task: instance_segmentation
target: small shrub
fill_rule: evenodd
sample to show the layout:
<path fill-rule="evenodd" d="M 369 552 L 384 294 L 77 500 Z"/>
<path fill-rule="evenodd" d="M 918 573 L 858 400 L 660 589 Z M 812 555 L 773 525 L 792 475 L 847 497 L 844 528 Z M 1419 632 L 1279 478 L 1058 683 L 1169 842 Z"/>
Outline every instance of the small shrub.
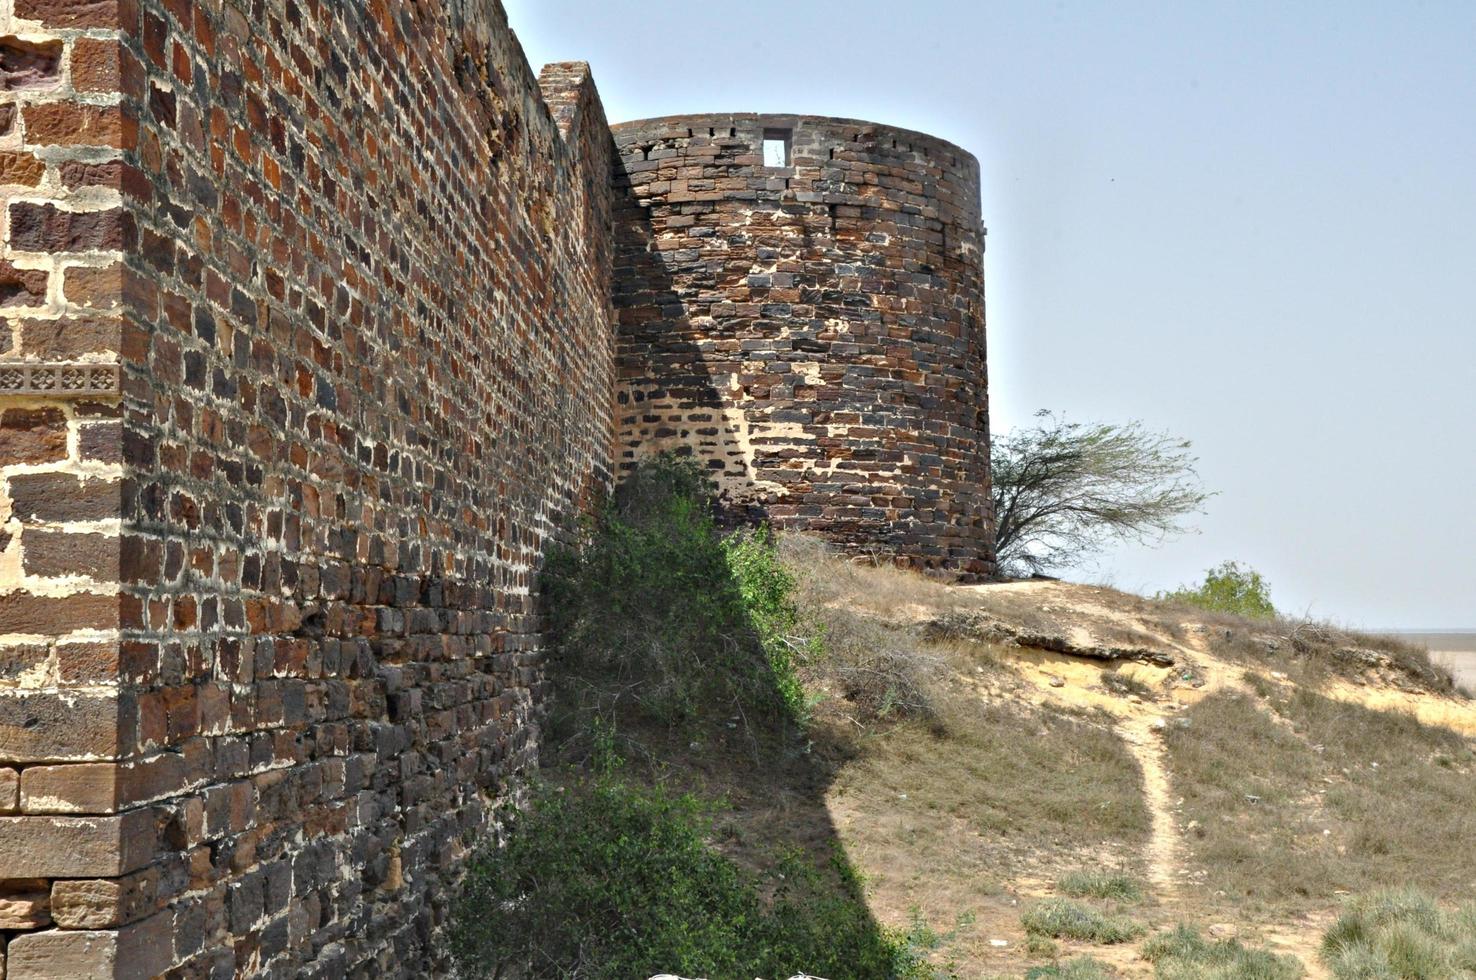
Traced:
<path fill-rule="evenodd" d="M 1055 941 L 1048 937 L 1033 933 L 1028 933 L 1023 947 L 1026 954 L 1031 957 L 1039 959 L 1054 959 L 1058 958 L 1060 950 L 1058 945 Z"/>
<path fill-rule="evenodd" d="M 1254 619 L 1274 619 L 1277 614 L 1270 597 L 1268 584 L 1260 573 L 1231 560 L 1208 571 L 1204 582 L 1196 587 L 1188 587 L 1169 593 L 1161 593 L 1156 597 L 1161 601 L 1181 603 L 1211 611 L 1232 614 Z"/>
<path fill-rule="evenodd" d="M 1249 949 L 1237 940 L 1208 941 L 1196 929 L 1182 924 L 1170 932 L 1161 934 L 1149 940 L 1142 949 L 1142 956 L 1155 964 L 1155 976 L 1161 980 L 1298 980 L 1305 972 L 1300 962 L 1293 957 L 1279 956 L 1268 951 Z"/>
<path fill-rule="evenodd" d="M 624 980 L 670 971 L 689 976 L 790 976 L 802 971 L 885 980 L 936 976 L 909 933 L 885 933 L 870 918 L 852 871 L 838 858 L 839 888 L 833 887 L 835 876 L 790 855 L 781 865 L 780 886 L 768 902 L 760 881 L 706 843 L 710 829 L 702 805 L 693 798 L 628 783 L 609 765 L 597 778 L 564 792 L 541 790 L 527 811 L 509 814 L 506 845 L 486 848 L 474 858 L 452 913 L 451 948 L 462 977 L 522 976 Z"/>
<path fill-rule="evenodd" d="M 1476 977 L 1476 905 L 1467 905 L 1451 912 L 1441 908 L 1428 895 L 1412 890 L 1389 890 L 1353 899 L 1324 937 L 1321 955 L 1338 980 L 1429 980 Z"/>
<path fill-rule="evenodd" d="M 1031 968 L 1025 975 L 1026 980 L 1110 980 L 1116 975 L 1110 968 L 1098 960 L 1088 957 L 1080 957 L 1061 963 Z"/>
<path fill-rule="evenodd" d="M 1101 680 L 1103 687 L 1110 692 L 1120 697 L 1138 697 L 1144 700 L 1153 700 L 1155 695 L 1152 688 L 1143 682 L 1119 670 L 1112 670 L 1103 674 Z"/>
<path fill-rule="evenodd" d="M 738 531 L 724 539 L 723 546 L 731 575 L 736 585 L 750 624 L 758 636 L 779 694 L 792 716 L 802 721 L 807 720 L 812 706 L 799 676 L 800 667 L 816 659 L 824 650 L 823 636 L 819 630 L 803 620 L 795 601 L 796 579 L 780 560 L 772 530 L 764 528 Z"/>
<path fill-rule="evenodd" d="M 1057 889 L 1063 894 L 1073 898 L 1090 898 L 1128 902 L 1142 901 L 1143 891 L 1139 882 L 1131 876 L 1121 872 L 1094 870 L 1084 870 L 1068 873 L 1057 882 Z"/>
<path fill-rule="evenodd" d="M 1141 936 L 1145 930 L 1141 924 L 1123 916 L 1107 915 L 1068 899 L 1047 899 L 1026 910 L 1021 920 L 1027 932 L 1052 937 L 1092 942 L 1107 945 L 1128 942 Z"/>

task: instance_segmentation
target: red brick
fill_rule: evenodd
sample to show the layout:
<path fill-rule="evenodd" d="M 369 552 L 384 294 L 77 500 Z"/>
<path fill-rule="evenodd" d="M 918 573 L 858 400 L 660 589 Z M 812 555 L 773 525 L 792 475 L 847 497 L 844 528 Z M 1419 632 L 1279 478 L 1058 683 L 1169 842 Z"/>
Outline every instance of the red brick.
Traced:
<path fill-rule="evenodd" d="M 37 596 L 22 592 L 0 593 L 0 635 L 10 634 L 62 635 L 77 630 L 115 629 L 118 624 L 118 598 L 114 596 L 83 593 L 63 597 Z"/>
<path fill-rule="evenodd" d="M 104 92 L 119 91 L 121 84 L 120 42 L 112 40 L 78 39 L 74 45 L 71 61 L 73 86 L 79 91 L 94 92 Z"/>
<path fill-rule="evenodd" d="M 97 106 L 68 102 L 56 102 L 26 105 L 22 113 L 25 126 L 25 140 L 28 145 L 102 146 L 123 149 L 127 130 L 121 108 L 116 106 Z"/>
<path fill-rule="evenodd" d="M 119 536 L 112 534 L 88 533 L 49 530 L 29 526 L 21 536 L 23 568 L 27 574 L 46 577 L 86 576 L 98 581 L 117 581 L 119 566 Z"/>
<path fill-rule="evenodd" d="M 102 211 L 64 211 L 51 204 L 20 202 L 11 205 L 10 215 L 11 245 L 15 250 L 39 252 L 67 252 L 130 249 L 137 239 L 133 216 L 120 208 Z"/>
<path fill-rule="evenodd" d="M 60 461 L 67 457 L 67 432 L 65 415 L 61 410 L 54 408 L 9 408 L 0 413 L 0 465 L 23 464 L 37 464 Z"/>
<path fill-rule="evenodd" d="M 24 523 L 45 522 L 95 521 L 118 517 L 121 505 L 120 486 L 117 482 L 103 479 L 84 479 L 74 475 L 61 473 L 39 473 L 13 475 L 9 481 L 9 491 L 12 503 L 12 514 Z"/>
<path fill-rule="evenodd" d="M 60 66 L 64 45 L 60 40 L 29 41 L 15 36 L 0 37 L 0 89 L 7 90 L 27 89 L 57 85 L 60 80 Z"/>
<path fill-rule="evenodd" d="M 121 343 L 121 320 L 93 315 L 78 315 L 53 320 L 27 319 L 20 323 L 21 350 L 26 356 L 42 360 L 70 360 L 89 354 L 118 351 Z M 69 274 L 79 271 L 72 269 Z"/>
<path fill-rule="evenodd" d="M 122 161 L 110 161 L 99 163 L 92 163 L 84 161 L 66 161 L 61 164 L 61 174 L 64 185 L 72 189 L 87 186 L 121 187 L 125 166 Z"/>
<path fill-rule="evenodd" d="M 111 422 L 84 423 L 80 428 L 79 439 L 79 449 L 81 458 L 85 461 L 120 464 L 124 461 L 121 423 L 115 421 Z"/>
<path fill-rule="evenodd" d="M 0 259 L 0 306 L 40 306 L 46 303 L 49 273 L 45 270 L 19 269 L 4 259 Z"/>
<path fill-rule="evenodd" d="M 74 266 L 66 269 L 63 279 L 63 297 L 67 303 L 85 308 L 101 310 L 112 309 L 122 304 L 125 272 L 120 264 L 99 267 Z M 115 345 L 112 350 L 119 349 Z"/>
<path fill-rule="evenodd" d="M 118 679 L 121 675 L 119 643 L 115 640 L 58 639 L 55 644 L 56 663 L 59 677 L 62 685 L 85 684 L 96 684 Z"/>
<path fill-rule="evenodd" d="M 15 0 L 15 16 L 22 19 L 39 21 L 50 28 L 105 28 L 121 26 L 118 0 Z"/>
<path fill-rule="evenodd" d="M 33 187 L 39 185 L 46 169 L 45 165 L 31 153 L 15 152 L 0 152 L 0 184 Z"/>

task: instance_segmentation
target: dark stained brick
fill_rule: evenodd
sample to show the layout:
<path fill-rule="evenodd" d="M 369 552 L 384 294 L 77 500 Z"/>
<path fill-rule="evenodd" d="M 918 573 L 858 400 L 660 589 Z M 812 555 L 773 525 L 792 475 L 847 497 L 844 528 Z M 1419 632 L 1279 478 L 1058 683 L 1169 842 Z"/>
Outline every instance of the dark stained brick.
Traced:
<path fill-rule="evenodd" d="M 53 205 L 18 202 L 10 206 L 11 247 L 21 251 L 44 252 L 68 252 L 130 249 L 136 242 L 133 216 L 122 209 L 74 212 L 62 210 Z"/>
<path fill-rule="evenodd" d="M 0 413 L 0 465 L 23 464 L 36 464 L 59 461 L 67 456 L 67 429 L 65 414 L 58 408 L 9 408 Z"/>

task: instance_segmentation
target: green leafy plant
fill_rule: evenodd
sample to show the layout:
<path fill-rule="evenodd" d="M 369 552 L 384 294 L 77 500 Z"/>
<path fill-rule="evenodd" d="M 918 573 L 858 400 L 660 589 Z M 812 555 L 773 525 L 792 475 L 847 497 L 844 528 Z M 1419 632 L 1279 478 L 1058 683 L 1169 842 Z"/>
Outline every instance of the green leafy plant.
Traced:
<path fill-rule="evenodd" d="M 560 708 L 586 719 L 593 713 L 617 721 L 629 710 L 673 727 L 702 714 L 715 718 L 803 720 L 807 703 L 795 672 L 797 664 L 820 640 L 803 632 L 791 595 L 795 583 L 775 558 L 773 538 L 767 531 L 740 532 L 724 540 L 715 523 L 713 493 L 700 467 L 692 461 L 666 456 L 644 462 L 623 482 L 584 533 L 581 545 L 555 550 L 544 567 L 543 584 L 554 649 L 550 672 L 558 689 Z"/>
<path fill-rule="evenodd" d="M 803 621 L 794 598 L 797 586 L 795 578 L 781 561 L 771 529 L 762 527 L 754 530 L 740 530 L 724 538 L 723 545 L 729 568 L 748 618 L 762 645 L 773 680 L 785 705 L 793 717 L 806 722 L 813 706 L 799 677 L 800 667 L 823 654 L 824 632 L 815 625 Z"/>
<path fill-rule="evenodd" d="M 617 764 L 601 760 L 596 777 L 565 790 L 541 789 L 527 810 L 507 813 L 505 846 L 489 845 L 471 861 L 463 890 L 452 908 L 451 946 L 460 974 L 469 977 L 523 976 L 618 980 L 670 972 L 691 976 L 789 976 L 806 971 L 822 975 L 911 980 L 938 976 L 925 957 L 937 944 L 937 936 L 880 930 L 859 895 L 859 881 L 839 854 L 834 869 L 815 868 L 797 854 L 784 857 L 774 884 L 761 881 L 710 846 L 708 811 L 697 799 L 623 780 Z M 836 889 L 826 875 L 839 874 L 842 888 Z"/>
<path fill-rule="evenodd" d="M 1278 615 L 1270 596 L 1269 585 L 1260 573 L 1235 561 L 1228 561 L 1208 571 L 1203 583 L 1194 587 L 1187 587 L 1168 593 L 1159 593 L 1156 598 L 1161 601 L 1187 604 L 1203 609 L 1257 619 L 1273 619 Z"/>

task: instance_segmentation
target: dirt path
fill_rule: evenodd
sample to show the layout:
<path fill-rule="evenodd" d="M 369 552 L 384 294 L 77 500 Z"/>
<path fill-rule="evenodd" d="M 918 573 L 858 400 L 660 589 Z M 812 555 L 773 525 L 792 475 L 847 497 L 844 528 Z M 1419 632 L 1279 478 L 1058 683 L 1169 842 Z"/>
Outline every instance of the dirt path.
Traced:
<path fill-rule="evenodd" d="M 1165 758 L 1165 751 L 1158 730 L 1166 721 L 1162 716 L 1145 714 L 1127 719 L 1118 728 L 1119 734 L 1137 760 L 1143 778 L 1144 802 L 1150 814 L 1151 830 L 1145 853 L 1148 880 L 1161 901 L 1167 904 L 1177 901 L 1184 870 L 1184 847 L 1176 816 L 1177 805 L 1173 793 Z"/>

